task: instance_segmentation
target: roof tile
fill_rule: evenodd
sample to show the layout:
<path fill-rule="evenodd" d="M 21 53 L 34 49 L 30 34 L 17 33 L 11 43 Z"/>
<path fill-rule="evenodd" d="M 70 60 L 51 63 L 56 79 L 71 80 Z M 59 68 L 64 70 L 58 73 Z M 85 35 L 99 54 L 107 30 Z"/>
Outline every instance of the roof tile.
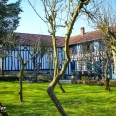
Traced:
<path fill-rule="evenodd" d="M 40 41 L 44 41 L 50 44 L 52 44 L 52 36 L 47 35 L 35 34 L 21 33 L 17 33 L 15 34 L 21 38 L 17 39 L 16 43 L 20 44 L 21 45 L 32 45 L 36 42 L 40 40 Z M 81 34 L 79 35 L 74 36 L 70 37 L 69 44 L 70 45 L 71 45 L 84 42 L 90 41 L 94 40 L 101 39 L 101 35 L 99 30 L 94 31 L 90 32 L 89 32 L 82 35 Z M 57 36 L 56 39 L 56 41 L 57 47 L 61 47 L 64 46 L 64 41 L 65 41 L 64 37 Z"/>
<path fill-rule="evenodd" d="M 16 33 L 17 36 L 19 36 L 19 39 L 16 40 L 16 43 L 22 45 L 32 45 L 36 42 L 40 40 L 41 41 L 43 41 L 47 43 L 52 44 L 52 37 L 48 35 L 33 34 L 23 33 Z M 57 36 L 56 39 L 57 37 L 56 42 L 58 47 L 61 47 L 64 42 L 64 37 L 61 37 Z"/>
<path fill-rule="evenodd" d="M 101 39 L 101 35 L 99 30 L 94 31 L 90 32 L 83 34 L 85 35 L 78 35 L 70 37 L 69 45 L 71 45 L 84 42 L 90 41 L 94 40 Z"/>

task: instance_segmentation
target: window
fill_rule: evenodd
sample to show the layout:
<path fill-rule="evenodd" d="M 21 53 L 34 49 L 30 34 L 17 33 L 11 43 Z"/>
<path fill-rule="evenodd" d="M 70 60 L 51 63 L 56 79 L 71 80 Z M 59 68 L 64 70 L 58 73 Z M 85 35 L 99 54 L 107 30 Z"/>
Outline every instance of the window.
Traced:
<path fill-rule="evenodd" d="M 71 71 L 74 71 L 75 69 L 75 61 L 71 61 Z"/>
<path fill-rule="evenodd" d="M 83 53 L 83 47 L 81 43 L 80 48 L 80 53 Z"/>
<path fill-rule="evenodd" d="M 103 45 L 101 41 L 99 41 L 99 50 L 103 50 Z"/>
<path fill-rule="evenodd" d="M 90 44 L 87 44 L 86 49 L 87 52 L 89 52 Z"/>
<path fill-rule="evenodd" d="M 74 54 L 78 54 L 77 47 L 77 45 L 75 45 L 74 48 Z"/>
<path fill-rule="evenodd" d="M 90 52 L 94 52 L 94 43 L 92 43 L 94 42 L 90 43 Z"/>

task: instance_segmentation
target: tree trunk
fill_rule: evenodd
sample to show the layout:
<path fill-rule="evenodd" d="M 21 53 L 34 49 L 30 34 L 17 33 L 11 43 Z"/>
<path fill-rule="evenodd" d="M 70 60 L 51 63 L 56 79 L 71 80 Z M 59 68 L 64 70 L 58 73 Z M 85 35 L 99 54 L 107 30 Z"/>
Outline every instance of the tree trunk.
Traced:
<path fill-rule="evenodd" d="M 55 94 L 53 90 L 53 87 L 49 85 L 47 89 L 47 92 L 53 102 L 62 116 L 67 116 L 66 112 L 65 112 L 60 103 Z"/>
<path fill-rule="evenodd" d="M 23 94 L 22 90 L 23 92 L 22 87 L 22 82 L 23 76 L 24 66 L 22 64 L 22 69 L 20 71 L 20 78 L 19 76 L 20 85 L 19 98 L 20 101 L 23 102 Z"/>
<path fill-rule="evenodd" d="M 67 31 L 65 35 L 66 35 L 65 37 L 64 48 L 65 60 L 61 69 L 59 73 L 58 70 L 58 57 L 57 50 L 56 37 L 55 33 L 56 35 L 56 14 L 55 17 L 53 12 L 54 11 L 52 10 L 56 11 L 54 8 L 54 6 L 58 3 L 54 1 L 54 2 L 53 1 L 49 3 L 53 3 L 53 4 L 50 4 L 50 8 L 52 15 L 53 13 L 52 18 L 47 19 L 50 24 L 50 30 L 52 37 L 52 42 L 54 54 L 54 76 L 52 81 L 49 85 L 47 89 L 48 94 L 55 105 L 62 116 L 67 116 L 66 112 L 64 110 L 58 100 L 55 94 L 54 93 L 54 89 L 56 85 L 65 73 L 66 70 L 68 66 L 70 61 L 69 46 L 69 39 L 72 32 L 73 27 L 76 20 L 80 12 L 84 5 L 86 5 L 91 1 L 89 0 L 85 0 L 84 2 L 80 1 L 76 7 L 71 18 L 69 22 L 70 22 L 69 25 L 65 26 L 67 27 Z M 46 8 L 46 4 L 44 4 L 45 9 Z M 53 7 L 53 10 L 52 9 L 51 11 L 51 6 Z M 51 15 L 48 16 L 51 17 Z"/>
<path fill-rule="evenodd" d="M 23 98 L 22 91 L 22 74 L 19 79 L 20 83 L 20 88 L 19 95 L 19 99 L 22 103 L 23 102 Z"/>
<path fill-rule="evenodd" d="M 36 75 L 35 64 L 34 65 L 34 78 L 36 81 Z"/>
<path fill-rule="evenodd" d="M 60 87 L 60 88 L 64 94 L 65 93 L 66 93 L 61 83 L 58 81 L 58 83 Z"/>
<path fill-rule="evenodd" d="M 107 78 L 105 80 L 105 89 L 108 91 L 110 91 L 110 87 L 109 84 L 110 80 L 111 79 Z"/>
<path fill-rule="evenodd" d="M 52 65 L 50 65 L 50 78 L 52 82 L 53 76 L 52 69 Z"/>
<path fill-rule="evenodd" d="M 34 56 L 33 61 L 34 73 L 34 80 L 31 78 L 31 80 L 36 82 L 37 82 L 37 77 L 38 65 L 36 59 L 35 61 L 36 57 L 37 56 Z"/>
<path fill-rule="evenodd" d="M 37 67 L 36 79 L 36 83 L 37 81 L 37 76 L 38 76 L 41 65 L 41 63 L 39 63 Z"/>
<path fill-rule="evenodd" d="M 105 84 L 105 89 L 109 91 L 110 91 L 109 83 L 110 81 L 110 77 L 111 79 L 110 75 L 111 71 L 110 73 L 110 68 L 111 64 L 110 66 L 111 62 L 110 58 L 111 59 L 110 53 L 111 55 L 110 51 L 106 51 L 107 60 L 106 63 L 106 71 Z"/>

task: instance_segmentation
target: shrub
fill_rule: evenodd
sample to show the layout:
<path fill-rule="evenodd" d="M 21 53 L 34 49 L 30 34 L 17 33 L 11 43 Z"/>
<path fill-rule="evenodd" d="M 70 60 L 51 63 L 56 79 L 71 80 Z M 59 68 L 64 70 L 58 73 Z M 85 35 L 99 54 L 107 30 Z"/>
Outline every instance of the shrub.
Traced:
<path fill-rule="evenodd" d="M 98 86 L 104 86 L 104 81 L 98 81 L 96 82 Z"/>
<path fill-rule="evenodd" d="M 25 80 L 27 75 L 27 71 L 23 71 L 23 80 Z M 20 77 L 20 72 L 18 72 L 17 75 L 17 77 Z"/>
<path fill-rule="evenodd" d="M 78 84 L 83 84 L 83 81 L 81 80 L 76 80 L 75 83 Z"/>
<path fill-rule="evenodd" d="M 47 75 L 43 74 L 39 74 L 37 77 L 39 81 L 41 81 L 48 82 L 50 79 L 51 78 Z"/>
<path fill-rule="evenodd" d="M 111 80 L 110 83 L 109 82 L 110 87 L 116 87 L 116 80 Z"/>
<path fill-rule="evenodd" d="M 92 85 L 96 85 L 97 83 L 97 81 L 95 80 L 90 80 L 89 84 Z"/>
<path fill-rule="evenodd" d="M 0 75 L 0 81 L 18 81 L 20 79 L 15 75 Z"/>
<path fill-rule="evenodd" d="M 79 84 L 85 84 L 92 85 L 105 86 L 104 80 L 99 80 L 101 81 L 95 80 L 76 80 L 72 83 Z M 109 86 L 112 87 L 116 87 L 116 79 L 114 80 L 110 80 Z M 84 77 L 83 75 L 84 79 L 86 79 L 85 75 Z"/>
<path fill-rule="evenodd" d="M 82 76 L 81 79 L 84 80 L 89 80 L 88 76 Z"/>

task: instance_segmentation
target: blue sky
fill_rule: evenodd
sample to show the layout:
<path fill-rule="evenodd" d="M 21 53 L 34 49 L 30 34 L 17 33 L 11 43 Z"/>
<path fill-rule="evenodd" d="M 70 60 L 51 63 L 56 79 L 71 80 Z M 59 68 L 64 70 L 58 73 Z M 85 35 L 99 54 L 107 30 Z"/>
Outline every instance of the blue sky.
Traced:
<path fill-rule="evenodd" d="M 21 7 L 23 10 L 24 11 L 20 14 L 20 18 L 21 17 L 19 26 L 16 31 L 17 32 L 25 33 L 40 34 L 49 35 L 48 31 L 48 27 L 47 26 L 37 15 L 33 10 L 29 4 L 29 3 L 23 0 L 22 0 Z M 82 19 L 79 19 L 76 23 L 73 29 L 71 36 L 75 36 L 74 35 L 80 34 L 80 29 L 81 27 L 85 27 L 85 31 L 88 32 L 93 30 L 89 25 L 88 27 L 87 21 Z M 39 4 L 37 3 L 38 5 L 38 9 L 36 10 L 38 10 L 40 15 L 43 17 L 44 17 L 44 11 L 42 9 L 42 5 L 40 4 L 42 2 L 38 1 L 40 2 Z M 58 36 L 65 36 L 65 29 L 64 31 L 61 27 L 57 33 Z M 11 2 L 15 2 L 17 0 L 8 0 Z M 31 0 L 29 1 L 33 1 L 35 0 Z"/>

